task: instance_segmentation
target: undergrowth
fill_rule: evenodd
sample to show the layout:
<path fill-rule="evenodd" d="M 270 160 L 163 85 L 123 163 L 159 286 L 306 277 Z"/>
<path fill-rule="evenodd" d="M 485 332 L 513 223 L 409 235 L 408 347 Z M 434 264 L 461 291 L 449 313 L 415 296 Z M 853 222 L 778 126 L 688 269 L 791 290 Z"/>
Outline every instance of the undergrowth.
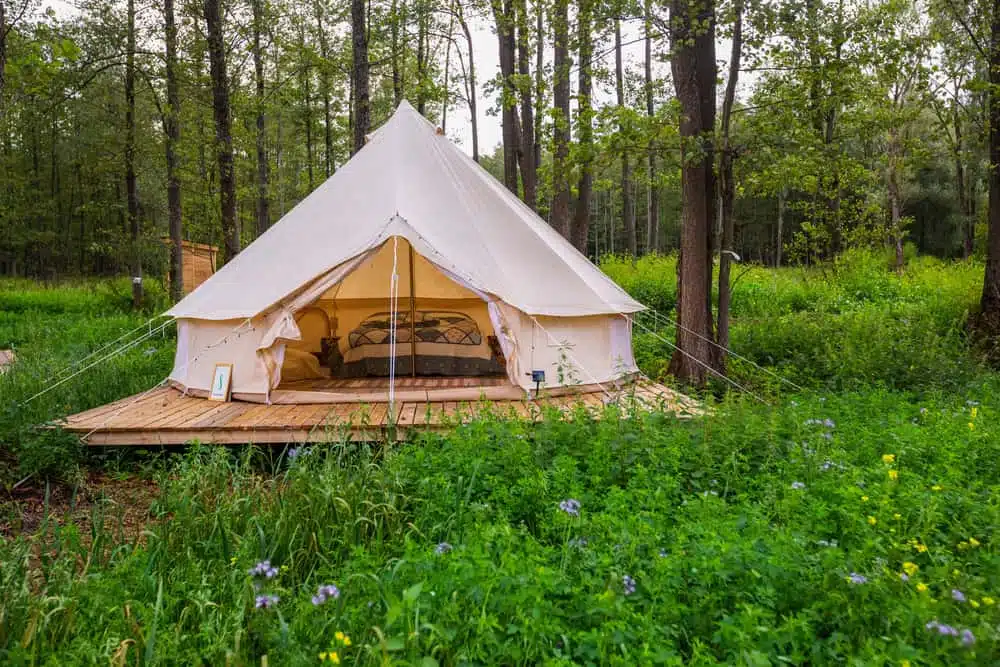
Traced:
<path fill-rule="evenodd" d="M 399 444 L 332 442 L 289 450 L 192 446 L 186 452 L 143 461 L 141 471 L 155 478 L 156 499 L 140 532 L 121 531 L 123 508 L 97 501 L 86 524 L 51 511 L 38 531 L 0 540 L 0 661 L 4 664 L 259 664 L 294 665 L 325 663 L 442 665 L 991 664 L 999 653 L 1000 561 L 998 550 L 1000 455 L 1000 377 L 978 363 L 965 340 L 961 323 L 974 302 L 982 267 L 917 258 L 898 276 L 877 256 L 854 255 L 826 268 L 735 271 L 733 349 L 803 387 L 798 390 L 734 358 L 734 377 L 769 402 L 763 405 L 735 390 L 716 402 L 709 394 L 710 417 L 683 422 L 663 413 L 607 411 L 598 421 L 582 413 L 533 425 L 489 416 L 445 434 L 425 433 Z M 0 440 L 15 452 L 15 474 L 67 479 L 76 465 L 93 466 L 101 460 L 33 424 L 145 389 L 169 371 L 174 345 L 169 330 L 98 371 L 57 388 L 29 408 L 0 415 Z M 96 316 L 62 295 L 63 307 L 0 308 L 0 339 L 14 340 L 20 360 L 0 381 L 0 394 L 22 400 L 45 386 L 39 378 L 145 321 L 114 306 Z M 609 258 L 603 267 L 638 298 L 672 317 L 674 259 L 648 257 L 635 263 Z M 650 317 L 636 331 L 636 355 L 647 374 L 658 375 L 666 366 L 674 331 Z M 37 295 L 0 303 L 31 303 Z"/>

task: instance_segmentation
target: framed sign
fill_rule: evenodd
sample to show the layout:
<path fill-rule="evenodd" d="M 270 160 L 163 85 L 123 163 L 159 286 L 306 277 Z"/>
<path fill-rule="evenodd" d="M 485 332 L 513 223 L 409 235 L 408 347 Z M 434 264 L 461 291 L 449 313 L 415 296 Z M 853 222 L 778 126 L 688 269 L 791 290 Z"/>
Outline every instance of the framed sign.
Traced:
<path fill-rule="evenodd" d="M 212 385 L 209 396 L 209 400 L 226 402 L 224 401 L 230 401 L 233 366 L 232 364 L 216 364 L 214 369 Z"/>

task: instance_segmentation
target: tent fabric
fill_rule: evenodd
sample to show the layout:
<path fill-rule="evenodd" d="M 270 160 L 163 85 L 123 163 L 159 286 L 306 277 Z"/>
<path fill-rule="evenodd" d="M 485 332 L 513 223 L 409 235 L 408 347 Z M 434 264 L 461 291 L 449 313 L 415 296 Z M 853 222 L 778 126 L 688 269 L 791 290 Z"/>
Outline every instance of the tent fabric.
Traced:
<path fill-rule="evenodd" d="M 257 316 L 342 264 L 380 245 L 393 236 L 405 237 L 426 258 L 474 286 L 525 312 L 534 315 L 565 316 L 629 313 L 644 309 L 552 228 L 431 125 L 410 104 L 403 102 L 389 121 L 374 134 L 369 143 L 343 167 L 230 262 L 168 312 L 173 317 L 212 320 L 227 320 Z"/>
<path fill-rule="evenodd" d="M 287 380 L 317 374 L 309 357 L 337 339 L 343 355 L 348 337 L 366 318 L 390 310 L 389 290 L 396 270 L 400 309 L 409 307 L 411 289 L 417 310 L 457 312 L 475 324 L 483 336 L 494 336 L 502 352 L 510 385 L 489 390 L 507 396 L 534 390 L 533 371 L 543 371 L 545 388 L 612 383 L 637 372 L 631 344 L 631 313 L 644 309 L 517 198 L 459 150 L 404 101 L 394 115 L 346 165 L 246 249 L 167 313 L 178 319 L 178 345 L 170 383 L 192 395 L 207 396 L 216 364 L 233 364 L 232 395 L 235 400 L 297 403 L 340 402 L 385 394 L 293 391 L 282 385 L 283 369 Z M 447 400 L 475 400 L 482 394 L 478 388 L 458 392 Z M 411 355 L 409 342 L 396 343 L 397 359 Z"/>

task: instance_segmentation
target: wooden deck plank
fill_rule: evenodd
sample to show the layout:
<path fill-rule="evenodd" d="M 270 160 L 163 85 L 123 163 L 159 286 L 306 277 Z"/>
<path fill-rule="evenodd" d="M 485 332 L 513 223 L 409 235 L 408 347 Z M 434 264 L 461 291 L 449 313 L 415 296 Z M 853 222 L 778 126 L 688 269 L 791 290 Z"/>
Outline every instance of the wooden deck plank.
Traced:
<path fill-rule="evenodd" d="M 268 405 L 242 402 L 217 403 L 183 394 L 172 387 L 159 387 L 145 395 L 133 396 L 68 417 L 63 422 L 63 429 L 85 436 L 90 445 L 158 445 L 181 444 L 195 439 L 208 443 L 272 443 L 321 442 L 346 435 L 356 440 L 383 438 L 390 421 L 387 402 L 361 403 Z M 698 402 L 663 385 L 645 381 L 615 392 L 610 400 L 602 390 L 571 392 L 541 397 L 537 400 L 455 401 L 410 401 L 397 404 L 396 437 L 402 437 L 412 429 L 437 429 L 468 421 L 478 415 L 492 413 L 501 418 L 536 420 L 551 409 L 566 415 L 582 407 L 596 418 L 600 417 L 606 402 L 612 400 L 644 410 L 669 410 L 684 418 L 704 414 Z M 503 384 L 504 378 L 400 378 L 400 386 L 428 389 L 469 386 L 470 382 Z M 327 381 L 369 390 L 383 379 Z"/>

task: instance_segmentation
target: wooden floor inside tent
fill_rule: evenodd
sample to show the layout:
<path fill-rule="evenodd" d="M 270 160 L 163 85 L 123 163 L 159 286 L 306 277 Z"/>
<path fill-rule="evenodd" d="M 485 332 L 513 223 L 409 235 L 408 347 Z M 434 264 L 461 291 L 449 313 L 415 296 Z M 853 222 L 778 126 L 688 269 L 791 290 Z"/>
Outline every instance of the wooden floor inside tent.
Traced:
<path fill-rule="evenodd" d="M 413 429 L 445 429 L 473 418 L 484 411 L 506 418 L 536 420 L 541 418 L 545 408 L 553 408 L 567 414 L 582 406 L 598 416 L 608 402 L 633 403 L 645 411 L 664 410 L 682 417 L 698 416 L 702 412 L 697 402 L 665 386 L 648 381 L 639 381 L 610 394 L 603 390 L 570 392 L 531 400 L 498 400 L 467 402 L 441 401 L 410 401 L 398 403 L 395 417 L 390 414 L 386 402 L 358 403 L 268 405 L 239 401 L 217 402 L 185 395 L 176 389 L 166 386 L 68 417 L 59 424 L 64 430 L 78 434 L 87 445 L 176 445 L 193 441 L 220 444 L 322 442 L 348 436 L 357 440 L 377 440 L 393 433 L 398 439 Z"/>

